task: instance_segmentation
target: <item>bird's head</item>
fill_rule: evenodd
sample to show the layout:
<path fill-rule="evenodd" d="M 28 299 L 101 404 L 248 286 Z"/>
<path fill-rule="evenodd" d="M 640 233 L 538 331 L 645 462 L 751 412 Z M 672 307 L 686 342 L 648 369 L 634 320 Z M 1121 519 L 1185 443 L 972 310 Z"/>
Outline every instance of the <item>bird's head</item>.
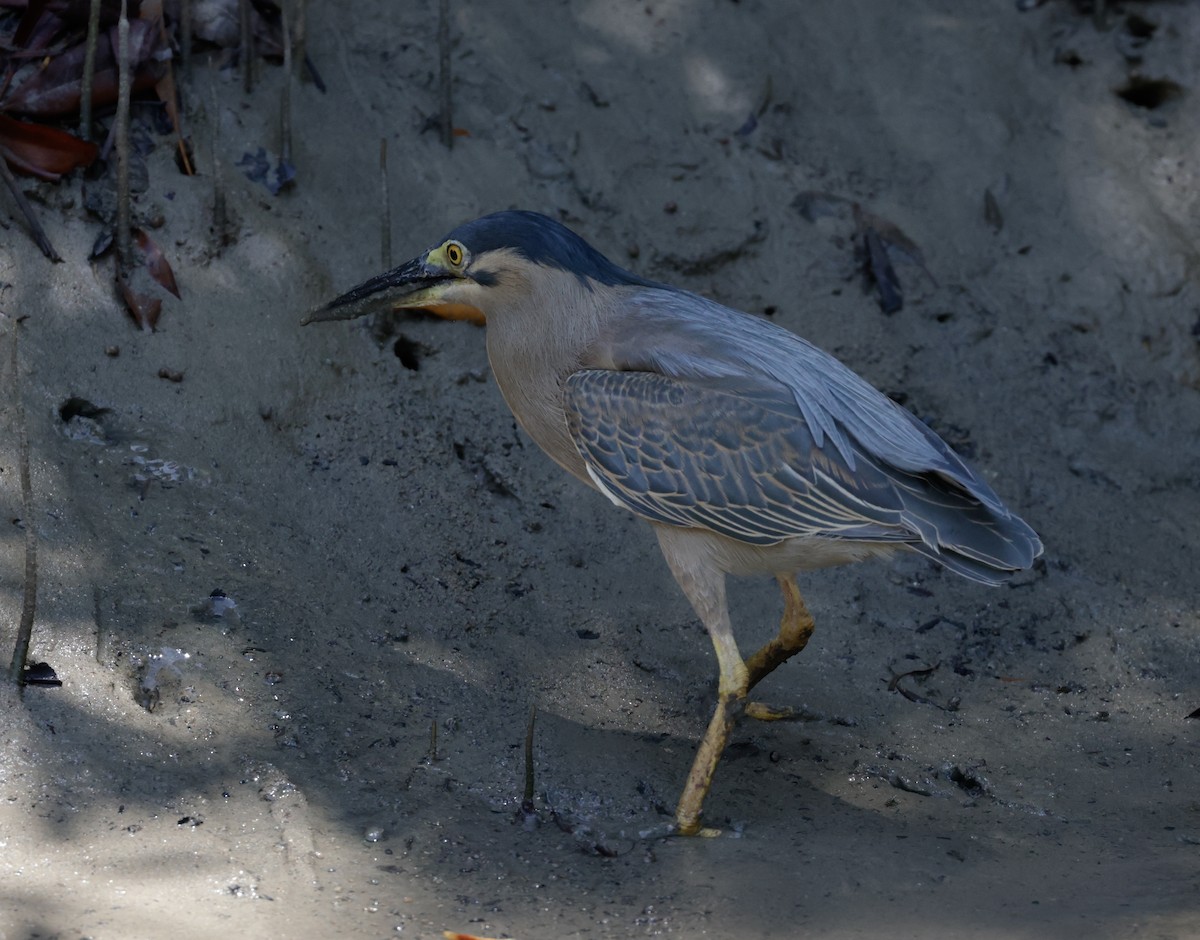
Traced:
<path fill-rule="evenodd" d="M 585 283 L 647 285 L 651 283 L 618 267 L 559 222 L 536 212 L 511 210 L 491 214 L 459 226 L 434 247 L 401 266 L 369 280 L 311 312 L 303 323 L 354 318 L 373 312 L 390 309 L 421 309 L 449 319 L 464 319 L 481 326 L 486 323 L 489 312 L 535 289 L 542 279 L 566 273 Z"/>

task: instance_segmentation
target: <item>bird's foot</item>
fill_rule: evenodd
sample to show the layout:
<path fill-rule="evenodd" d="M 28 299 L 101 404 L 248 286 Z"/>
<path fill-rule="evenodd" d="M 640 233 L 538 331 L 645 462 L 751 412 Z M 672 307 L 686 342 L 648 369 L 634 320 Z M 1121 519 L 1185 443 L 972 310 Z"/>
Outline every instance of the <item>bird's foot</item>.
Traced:
<path fill-rule="evenodd" d="M 764 721 L 801 720 L 810 717 L 803 712 L 789 706 L 775 706 L 759 702 L 747 702 L 744 707 L 744 716 L 755 720 Z"/>
<path fill-rule="evenodd" d="M 687 821 L 678 819 L 672 828 L 672 835 L 706 838 L 713 838 L 721 835 L 722 829 L 702 826 L 698 817 Z"/>
<path fill-rule="evenodd" d="M 745 702 L 743 717 L 764 721 L 826 722 L 848 726 L 856 726 L 858 721 L 829 715 L 804 706 L 777 706 L 759 702 Z"/>

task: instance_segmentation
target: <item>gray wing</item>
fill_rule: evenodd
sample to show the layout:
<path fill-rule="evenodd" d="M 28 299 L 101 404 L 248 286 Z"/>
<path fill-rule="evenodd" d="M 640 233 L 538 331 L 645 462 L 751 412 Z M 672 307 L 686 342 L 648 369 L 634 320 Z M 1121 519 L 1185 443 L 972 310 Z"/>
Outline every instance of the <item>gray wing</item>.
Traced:
<path fill-rule="evenodd" d="M 853 471 L 858 449 L 877 457 L 887 465 L 915 473 L 940 473 L 969 490 L 982 502 L 1007 513 L 1000 499 L 927 427 L 831 355 L 793 333 L 770 322 L 683 291 L 662 289 L 631 292 L 602 354 L 609 369 L 654 372 L 683 379 L 712 380 L 748 378 L 785 388 L 808 426 L 817 447 L 831 446 Z"/>
<path fill-rule="evenodd" d="M 593 359 L 608 368 L 575 372 L 566 382 L 566 405 L 570 430 L 592 476 L 611 497 L 638 514 L 665 524 L 703 527 L 751 544 L 765 545 L 800 536 L 903 542 L 972 579 L 994 583 L 1029 565 L 1042 548 L 1035 534 L 928 428 L 830 356 L 787 331 L 686 293 L 639 292 L 615 334 L 597 346 Z"/>
<path fill-rule="evenodd" d="M 817 447 L 803 419 L 744 393 L 733 392 L 723 383 L 696 383 L 651 373 L 598 371 L 572 373 L 566 382 L 568 426 L 592 477 L 607 495 L 641 516 L 668 524 L 706 528 L 749 544 L 768 545 L 796 536 L 822 536 L 890 541 L 911 539 L 896 507 L 888 508 L 889 486 L 879 474 L 850 473 L 844 462 Z"/>
<path fill-rule="evenodd" d="M 994 583 L 1029 563 L 1019 542 L 1011 538 L 1012 516 L 1000 517 L 969 494 L 934 475 L 922 476 L 885 466 L 856 446 L 853 471 L 835 448 L 818 446 L 803 416 L 793 404 L 766 391 L 680 380 L 652 373 L 583 371 L 570 375 L 565 386 L 569 429 L 594 481 L 613 500 L 644 518 L 669 525 L 704 528 L 749 544 L 767 546 L 795 536 L 904 543 L 973 579 Z"/>

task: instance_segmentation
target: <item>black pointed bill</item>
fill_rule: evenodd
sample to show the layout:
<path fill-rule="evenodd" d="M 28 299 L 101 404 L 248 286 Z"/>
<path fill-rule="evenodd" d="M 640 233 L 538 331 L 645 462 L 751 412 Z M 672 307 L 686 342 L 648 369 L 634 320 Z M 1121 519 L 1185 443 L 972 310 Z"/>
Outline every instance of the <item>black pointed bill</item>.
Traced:
<path fill-rule="evenodd" d="M 441 295 L 456 280 L 437 267 L 428 265 L 424 258 L 418 258 L 390 271 L 372 278 L 329 302 L 309 312 L 301 325 L 317 322 L 354 319 L 370 313 L 396 309 L 425 309 L 450 319 L 466 319 L 482 323 L 482 314 L 474 308 L 444 302 Z"/>

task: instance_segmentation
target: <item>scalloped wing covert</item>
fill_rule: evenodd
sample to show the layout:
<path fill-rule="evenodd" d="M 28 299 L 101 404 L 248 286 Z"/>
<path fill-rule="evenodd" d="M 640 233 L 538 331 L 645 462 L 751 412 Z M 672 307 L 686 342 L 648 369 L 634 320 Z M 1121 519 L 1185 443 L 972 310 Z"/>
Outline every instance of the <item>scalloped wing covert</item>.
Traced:
<path fill-rule="evenodd" d="M 887 465 L 851 441 L 854 469 L 828 435 L 820 446 L 787 388 L 738 379 L 688 380 L 648 372 L 585 370 L 569 375 L 564 387 L 569 429 L 594 481 L 613 501 L 650 520 L 669 525 L 702 528 L 752 545 L 771 545 L 790 538 L 807 537 L 905 543 L 974 580 L 996 583 L 1024 563 L 1024 550 L 1005 529 L 1023 523 L 1006 513 L 1000 516 L 965 489 L 938 473 L 916 474 Z"/>

